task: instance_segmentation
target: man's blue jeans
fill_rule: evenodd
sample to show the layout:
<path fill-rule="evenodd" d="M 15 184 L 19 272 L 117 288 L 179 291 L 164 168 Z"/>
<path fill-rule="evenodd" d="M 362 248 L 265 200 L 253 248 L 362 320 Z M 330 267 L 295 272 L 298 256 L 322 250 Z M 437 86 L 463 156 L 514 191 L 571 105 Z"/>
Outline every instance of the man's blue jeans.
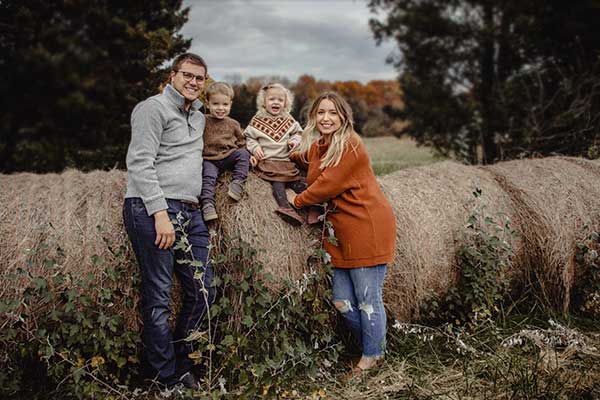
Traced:
<path fill-rule="evenodd" d="M 333 300 L 336 307 L 341 313 L 347 325 L 355 338 L 362 346 L 362 355 L 371 357 L 381 356 L 385 350 L 386 316 L 382 298 L 382 292 L 386 269 L 386 263 L 376 266 L 350 269 L 334 268 L 333 281 Z"/>
<path fill-rule="evenodd" d="M 126 229 L 141 270 L 141 305 L 143 324 L 143 341 L 145 348 L 146 357 L 156 379 L 167 386 L 177 382 L 178 378 L 190 370 L 193 363 L 188 356 L 192 351 L 191 343 L 184 341 L 191 331 L 197 328 L 202 318 L 214 300 L 215 290 L 211 287 L 213 272 L 208 257 L 209 235 L 200 210 L 192 205 L 176 200 L 167 199 L 169 216 L 176 229 L 176 245 L 183 235 L 176 227 L 182 227 L 191 247 L 191 251 L 174 250 L 174 246 L 164 250 L 160 249 L 154 244 L 156 237 L 154 217 L 148 215 L 141 198 L 127 198 L 124 203 L 123 214 Z M 179 277 L 183 291 L 182 306 L 173 335 L 169 327 L 171 291 L 174 273 Z M 196 267 L 180 260 L 200 260 L 202 267 Z"/>

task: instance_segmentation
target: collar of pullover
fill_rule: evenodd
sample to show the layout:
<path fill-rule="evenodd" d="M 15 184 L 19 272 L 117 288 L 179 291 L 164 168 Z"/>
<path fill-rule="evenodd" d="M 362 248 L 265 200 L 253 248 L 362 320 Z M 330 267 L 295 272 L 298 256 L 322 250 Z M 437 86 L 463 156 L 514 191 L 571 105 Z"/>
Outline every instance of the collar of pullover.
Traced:
<path fill-rule="evenodd" d="M 269 118 L 287 118 L 292 116 L 287 112 L 284 111 L 277 115 L 273 115 L 267 111 L 265 110 L 259 110 L 256 114 L 256 116 L 264 118 L 264 117 Z"/>
<path fill-rule="evenodd" d="M 209 114 L 205 114 L 205 118 L 210 120 L 216 124 L 219 123 L 225 122 L 227 118 L 227 117 L 222 118 L 218 118 L 214 117 L 213 116 Z"/>
<path fill-rule="evenodd" d="M 175 105 L 181 110 L 185 111 L 185 97 L 179 93 L 176 89 L 169 84 L 168 83 L 164 89 L 163 93 L 169 100 L 171 102 Z M 190 110 L 197 111 L 203 104 L 197 99 L 191 103 Z"/>

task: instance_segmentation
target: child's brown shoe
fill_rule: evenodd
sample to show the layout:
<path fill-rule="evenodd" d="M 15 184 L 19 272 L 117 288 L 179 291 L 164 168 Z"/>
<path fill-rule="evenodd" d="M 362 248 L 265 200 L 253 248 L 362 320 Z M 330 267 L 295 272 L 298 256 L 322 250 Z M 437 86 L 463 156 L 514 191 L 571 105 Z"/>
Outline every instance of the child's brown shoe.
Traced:
<path fill-rule="evenodd" d="M 210 221 L 215 220 L 219 217 L 216 211 L 215 205 L 210 203 L 205 203 L 202 208 L 203 216 L 204 221 L 206 222 Z"/>
<path fill-rule="evenodd" d="M 281 207 L 274 211 L 284 220 L 289 223 L 293 225 L 298 226 L 302 225 L 304 223 L 304 219 L 293 209 L 290 207 L 287 208 Z"/>
<path fill-rule="evenodd" d="M 307 223 L 310 225 L 316 224 L 320 222 L 319 218 L 321 214 L 321 208 L 313 206 L 312 206 L 308 208 L 307 219 Z"/>
<path fill-rule="evenodd" d="M 229 197 L 230 197 L 236 201 L 240 200 L 243 194 L 244 188 L 244 182 L 239 180 L 232 180 L 230 184 L 228 189 L 228 193 Z"/>

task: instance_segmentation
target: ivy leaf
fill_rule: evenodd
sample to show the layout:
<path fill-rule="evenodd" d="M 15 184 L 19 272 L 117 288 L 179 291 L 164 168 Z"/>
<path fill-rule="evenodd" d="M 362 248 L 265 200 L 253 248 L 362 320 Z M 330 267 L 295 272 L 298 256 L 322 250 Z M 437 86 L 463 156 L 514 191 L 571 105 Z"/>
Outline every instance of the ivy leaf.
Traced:
<path fill-rule="evenodd" d="M 221 342 L 222 345 L 225 346 L 229 346 L 234 344 L 235 342 L 235 341 L 232 335 L 226 335 Z"/>

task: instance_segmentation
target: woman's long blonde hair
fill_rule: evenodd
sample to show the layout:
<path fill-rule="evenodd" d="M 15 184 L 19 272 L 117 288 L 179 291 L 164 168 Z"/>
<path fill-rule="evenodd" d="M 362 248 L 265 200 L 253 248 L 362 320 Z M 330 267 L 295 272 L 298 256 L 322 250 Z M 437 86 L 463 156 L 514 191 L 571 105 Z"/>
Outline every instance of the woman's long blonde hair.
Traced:
<path fill-rule="evenodd" d="M 340 94 L 333 92 L 324 92 L 314 100 L 308 112 L 308 119 L 306 127 L 303 132 L 301 142 L 295 150 L 300 152 L 305 162 L 311 145 L 320 138 L 320 134 L 317 128 L 317 112 L 321 101 L 325 99 L 329 100 L 333 103 L 341 121 L 341 127 L 331 134 L 330 143 L 328 149 L 321 159 L 320 169 L 337 166 L 340 162 L 343 154 L 350 143 L 350 139 L 354 137 L 360 141 L 360 138 L 354 129 L 354 125 L 352 109 L 346 100 Z"/>

